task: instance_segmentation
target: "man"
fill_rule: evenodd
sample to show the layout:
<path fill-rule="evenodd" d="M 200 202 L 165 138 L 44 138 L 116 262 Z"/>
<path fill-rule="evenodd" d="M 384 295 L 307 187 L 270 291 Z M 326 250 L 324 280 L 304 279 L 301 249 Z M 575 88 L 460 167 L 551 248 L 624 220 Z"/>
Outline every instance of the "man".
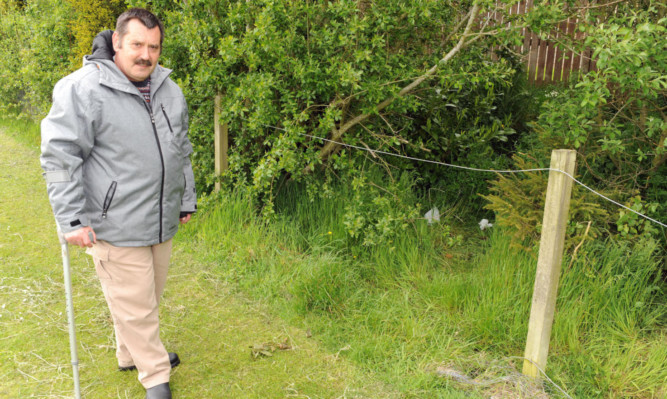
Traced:
<path fill-rule="evenodd" d="M 119 369 L 123 371 L 137 369 L 139 380 L 146 389 L 146 399 L 172 398 L 169 383 L 170 369 L 180 362 L 177 355 L 166 351 L 159 337 L 158 304 L 165 284 L 173 237 L 180 223 L 187 223 L 196 209 L 194 178 L 189 158 L 192 148 L 187 136 L 188 122 L 187 106 L 182 92 L 169 77 L 171 71 L 158 65 L 164 34 L 163 25 L 156 16 L 143 9 L 133 8 L 119 16 L 115 32 L 103 32 L 95 39 L 93 55 L 85 57 L 83 67 L 57 83 L 54 89 L 52 109 L 42 123 L 41 163 L 47 183 L 47 189 L 57 222 L 68 243 L 82 247 L 92 256 L 114 323 Z"/>

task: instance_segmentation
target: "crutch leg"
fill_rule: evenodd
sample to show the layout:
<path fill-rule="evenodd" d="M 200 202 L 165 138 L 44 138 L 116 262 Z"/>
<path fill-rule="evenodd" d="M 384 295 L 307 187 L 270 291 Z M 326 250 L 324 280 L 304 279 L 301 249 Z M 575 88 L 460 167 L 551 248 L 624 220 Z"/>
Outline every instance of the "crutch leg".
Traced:
<path fill-rule="evenodd" d="M 71 362 L 73 370 L 73 374 L 75 394 L 75 399 L 81 399 L 78 364 L 77 346 L 72 295 L 72 287 L 70 271 L 70 262 L 68 244 L 59 228 L 58 230 L 58 235 L 60 240 L 63 263 L 64 281 L 66 293 L 66 305 L 69 328 L 69 335 L 71 358 Z"/>

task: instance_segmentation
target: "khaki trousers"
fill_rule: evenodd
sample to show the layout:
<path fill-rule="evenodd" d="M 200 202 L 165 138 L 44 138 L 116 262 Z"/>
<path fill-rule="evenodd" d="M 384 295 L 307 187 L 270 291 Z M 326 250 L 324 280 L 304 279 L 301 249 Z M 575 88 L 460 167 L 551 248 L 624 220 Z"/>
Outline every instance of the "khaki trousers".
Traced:
<path fill-rule="evenodd" d="M 85 252 L 92 255 L 100 282 L 113 320 L 116 340 L 116 354 L 119 366 L 125 367 L 135 365 L 138 371 L 138 379 L 146 389 L 169 381 L 169 377 L 171 368 L 167 352 L 159 337 L 158 305 L 165 285 L 172 244 L 172 240 L 152 246 L 144 247 L 116 247 L 104 241 L 99 241 Z"/>

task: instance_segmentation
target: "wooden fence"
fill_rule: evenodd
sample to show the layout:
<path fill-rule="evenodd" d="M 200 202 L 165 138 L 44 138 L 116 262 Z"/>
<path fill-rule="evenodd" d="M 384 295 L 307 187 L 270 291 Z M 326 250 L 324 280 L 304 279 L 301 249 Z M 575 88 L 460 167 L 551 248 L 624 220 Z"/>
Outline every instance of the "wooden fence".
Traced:
<path fill-rule="evenodd" d="M 524 39 L 522 45 L 514 46 L 511 50 L 524 56 L 529 81 L 539 85 L 567 81 L 571 75 L 578 73 L 584 73 L 595 69 L 595 62 L 591 57 L 591 49 L 585 51 L 581 54 L 559 48 L 556 44 L 560 38 L 567 37 L 584 40 L 584 33 L 576 29 L 579 23 L 578 18 L 570 18 L 560 23 L 556 29 L 549 34 L 544 40 L 534 33 L 524 28 L 523 33 Z M 515 15 L 522 14 L 532 7 L 534 0 L 524 0 L 511 7 L 508 11 L 508 15 Z M 498 13 L 488 13 L 487 17 L 502 24 L 505 17 Z"/>

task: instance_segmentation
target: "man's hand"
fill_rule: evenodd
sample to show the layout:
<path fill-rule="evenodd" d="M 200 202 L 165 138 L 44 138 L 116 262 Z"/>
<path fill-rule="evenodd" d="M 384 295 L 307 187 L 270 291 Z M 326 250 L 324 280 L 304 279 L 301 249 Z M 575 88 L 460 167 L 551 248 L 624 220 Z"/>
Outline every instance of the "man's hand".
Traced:
<path fill-rule="evenodd" d="M 191 214 L 187 214 L 186 216 L 179 218 L 180 223 L 183 224 L 184 224 L 190 221 L 191 217 Z"/>
<path fill-rule="evenodd" d="M 82 248 L 85 247 L 92 247 L 93 243 L 96 243 L 96 235 L 94 231 L 91 227 L 87 226 L 74 231 L 64 234 L 64 237 L 67 242 L 72 245 L 76 245 Z"/>

